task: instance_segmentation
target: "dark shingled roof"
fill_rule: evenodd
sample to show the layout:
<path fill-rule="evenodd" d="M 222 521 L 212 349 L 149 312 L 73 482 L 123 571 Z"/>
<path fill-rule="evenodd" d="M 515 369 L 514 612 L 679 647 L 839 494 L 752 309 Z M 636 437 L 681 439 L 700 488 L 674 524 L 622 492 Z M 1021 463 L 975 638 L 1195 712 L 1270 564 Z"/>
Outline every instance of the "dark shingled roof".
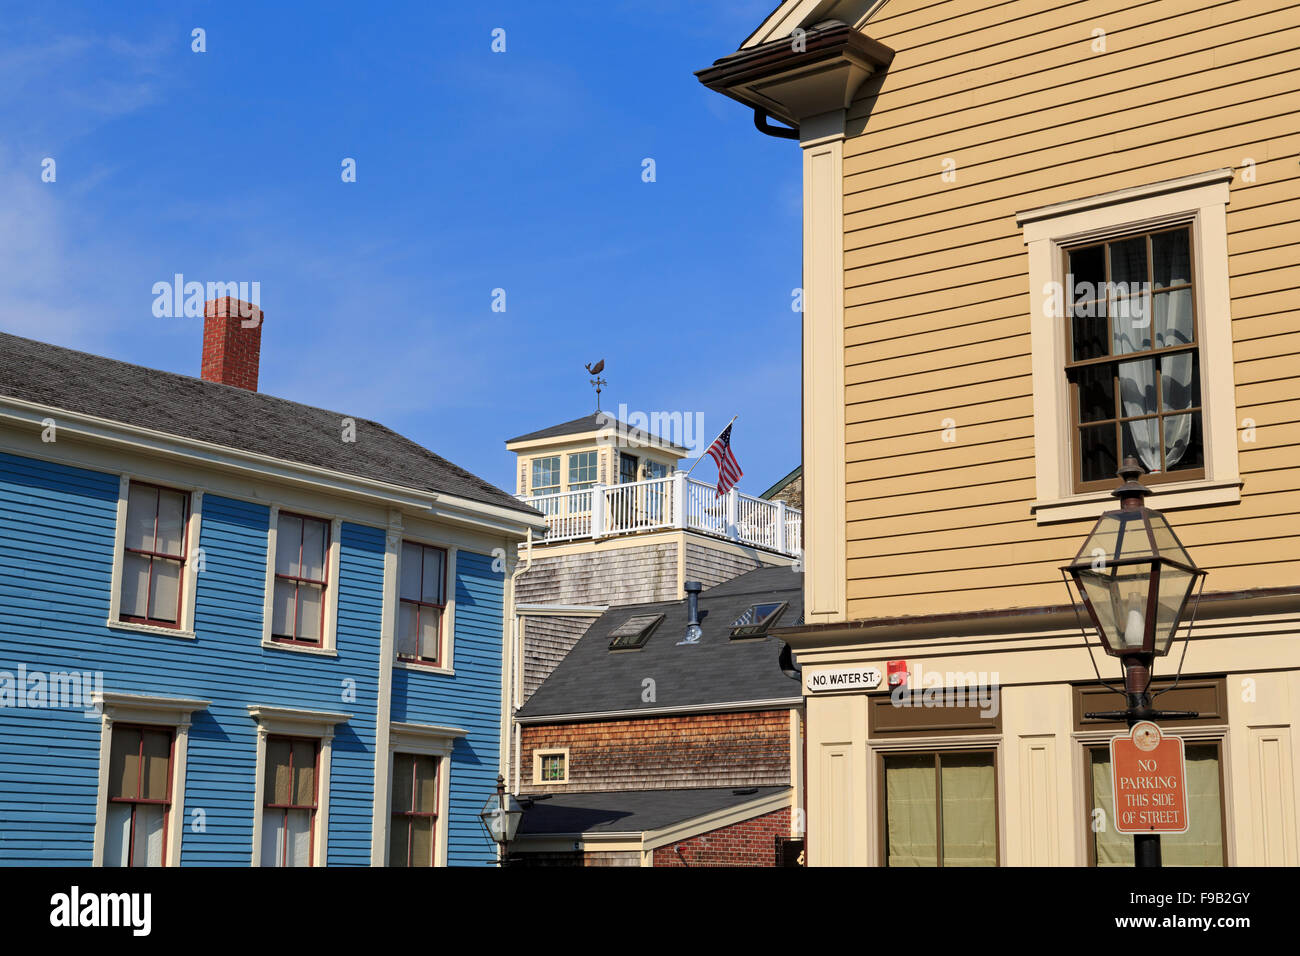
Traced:
<path fill-rule="evenodd" d="M 188 376 L 147 368 L 0 332 L 0 394 L 51 409 L 76 412 L 226 447 L 423 491 L 436 492 L 536 515 L 516 498 L 376 422 Z M 355 418 L 356 443 L 341 442 L 342 418 Z"/>
<path fill-rule="evenodd" d="M 782 642 L 772 636 L 731 640 L 730 628 L 751 604 L 785 600 L 789 605 L 774 626 L 788 626 L 803 617 L 803 574 L 787 566 L 756 569 L 701 593 L 699 603 L 703 636 L 697 645 L 675 646 L 684 636 L 689 617 L 686 600 L 615 607 L 600 616 L 517 714 L 521 718 L 663 709 L 764 700 L 800 699 L 801 685 L 783 674 L 777 663 Z M 664 613 L 664 618 L 640 650 L 609 651 L 610 632 L 633 615 Z M 645 678 L 654 679 L 655 700 L 642 701 Z"/>
<path fill-rule="evenodd" d="M 618 437 L 640 442 L 655 442 L 665 445 L 674 445 L 675 443 L 656 435 L 628 425 L 607 412 L 596 412 L 574 420 L 508 439 L 506 444 L 600 431 L 609 428 L 615 428 Z"/>
<path fill-rule="evenodd" d="M 644 832 L 662 828 L 790 790 L 783 785 L 738 789 L 728 788 L 560 793 L 545 795 L 525 809 L 518 832 L 522 834 L 543 834 Z"/>

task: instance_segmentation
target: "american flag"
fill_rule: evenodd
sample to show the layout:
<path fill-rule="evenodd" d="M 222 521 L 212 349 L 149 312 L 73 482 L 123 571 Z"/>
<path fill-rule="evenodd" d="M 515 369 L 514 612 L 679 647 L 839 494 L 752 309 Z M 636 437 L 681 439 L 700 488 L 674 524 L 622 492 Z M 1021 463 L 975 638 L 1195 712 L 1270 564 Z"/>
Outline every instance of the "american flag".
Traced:
<path fill-rule="evenodd" d="M 718 467 L 719 475 L 716 493 L 719 497 L 734 487 L 743 475 L 742 471 L 731 449 L 731 436 L 732 426 L 730 423 L 707 450 L 706 454 L 713 458 Z"/>

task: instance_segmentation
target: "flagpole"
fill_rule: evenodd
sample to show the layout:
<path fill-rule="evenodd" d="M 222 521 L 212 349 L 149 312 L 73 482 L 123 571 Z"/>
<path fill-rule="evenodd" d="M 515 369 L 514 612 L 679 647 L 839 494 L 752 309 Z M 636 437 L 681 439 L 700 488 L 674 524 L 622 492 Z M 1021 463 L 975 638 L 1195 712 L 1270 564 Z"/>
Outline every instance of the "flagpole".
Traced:
<path fill-rule="evenodd" d="M 728 423 L 715 437 L 714 441 L 706 445 L 705 453 L 701 454 L 688 472 L 685 477 L 689 478 L 690 475 L 700 462 L 707 452 L 717 440 L 734 422 L 739 417 L 736 414 Z"/>

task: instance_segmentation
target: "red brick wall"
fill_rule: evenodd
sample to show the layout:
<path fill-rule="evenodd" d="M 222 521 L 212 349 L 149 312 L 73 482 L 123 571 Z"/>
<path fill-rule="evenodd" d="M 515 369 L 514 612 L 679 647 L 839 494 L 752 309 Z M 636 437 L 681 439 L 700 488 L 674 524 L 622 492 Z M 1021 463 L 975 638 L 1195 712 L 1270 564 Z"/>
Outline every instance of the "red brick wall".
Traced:
<path fill-rule="evenodd" d="M 739 787 L 790 784 L 789 710 L 766 711 L 601 721 L 548 725 L 524 725 L 522 732 L 522 789 L 527 792 L 547 792 L 714 787 Z M 534 749 L 569 748 L 568 784 L 533 785 Z"/>
<path fill-rule="evenodd" d="M 206 302 L 201 376 L 205 380 L 257 391 L 260 361 L 260 339 L 262 328 L 262 313 L 258 307 L 230 297 L 225 297 Z"/>
<path fill-rule="evenodd" d="M 710 866 L 776 866 L 776 837 L 790 837 L 790 809 L 787 807 L 682 841 L 655 849 L 652 864 L 657 867 Z"/>

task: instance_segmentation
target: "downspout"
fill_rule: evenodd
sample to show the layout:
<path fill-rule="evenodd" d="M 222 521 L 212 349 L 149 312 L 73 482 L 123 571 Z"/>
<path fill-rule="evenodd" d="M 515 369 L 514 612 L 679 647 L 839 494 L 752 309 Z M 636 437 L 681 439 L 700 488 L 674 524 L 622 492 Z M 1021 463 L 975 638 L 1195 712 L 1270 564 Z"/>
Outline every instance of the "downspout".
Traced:
<path fill-rule="evenodd" d="M 800 136 L 799 127 L 788 127 L 774 125 L 768 122 L 768 112 L 764 109 L 755 106 L 754 113 L 754 125 L 758 130 L 766 135 L 785 139 L 798 140 Z"/>
<path fill-rule="evenodd" d="M 515 609 L 517 605 L 517 583 L 519 578 L 530 569 L 532 558 L 533 530 L 529 527 L 525 546 L 525 562 L 517 565 L 511 577 L 511 607 L 512 629 L 510 708 L 508 730 L 507 753 L 513 748 L 514 756 L 514 786 L 511 792 L 517 794 L 520 786 L 521 736 L 517 733 L 515 715 L 520 706 L 520 695 L 521 671 L 523 663 L 521 616 Z"/>

